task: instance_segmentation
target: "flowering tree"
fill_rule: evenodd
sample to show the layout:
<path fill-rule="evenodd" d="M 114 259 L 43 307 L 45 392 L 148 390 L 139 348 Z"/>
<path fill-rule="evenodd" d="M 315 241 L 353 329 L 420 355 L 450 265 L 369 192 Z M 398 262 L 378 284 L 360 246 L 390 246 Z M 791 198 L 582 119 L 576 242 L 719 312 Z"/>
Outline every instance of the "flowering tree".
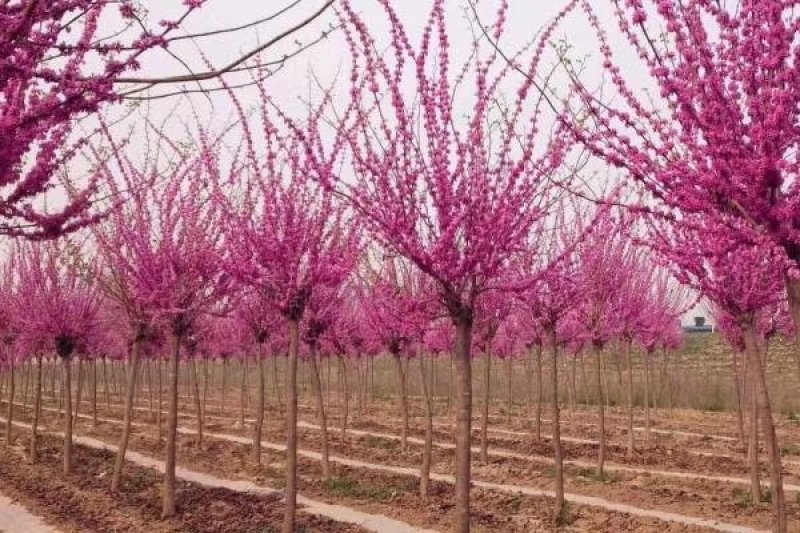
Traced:
<path fill-rule="evenodd" d="M 436 283 L 439 300 L 456 329 L 455 361 L 457 370 L 456 489 L 455 531 L 469 530 L 469 493 L 472 396 L 470 350 L 475 307 L 482 293 L 489 288 L 517 247 L 522 245 L 533 222 L 544 214 L 555 169 L 560 161 L 560 147 L 538 142 L 539 127 L 536 110 L 532 116 L 523 111 L 531 85 L 527 80 L 517 87 L 515 101 L 507 108 L 496 109 L 501 86 L 509 77 L 510 70 L 493 52 L 486 53 L 477 41 L 468 61 L 451 71 L 451 54 L 443 0 L 434 0 L 419 43 L 413 44 L 390 2 L 381 0 L 389 26 L 389 52 L 383 53 L 365 24 L 349 3 L 343 3 L 342 19 L 352 55 L 351 102 L 329 154 L 325 154 L 319 134 L 305 138 L 309 152 L 314 155 L 318 179 L 350 200 L 382 245 L 409 260 Z M 348 146 L 354 181 L 335 176 L 333 163 L 341 146 Z M 493 30 L 498 37 L 503 33 L 504 13 L 500 13 Z M 529 67 L 535 71 L 540 56 L 536 53 Z M 471 85 L 468 97 L 458 90 Z"/>
<path fill-rule="evenodd" d="M 64 428 L 64 474 L 70 474 L 72 470 L 72 428 L 73 418 L 71 404 L 71 358 L 78 351 L 85 351 L 89 338 L 97 327 L 97 314 L 100 297 L 91 271 L 80 271 L 77 265 L 66 262 L 68 255 L 64 253 L 64 249 L 51 244 L 45 245 L 37 243 L 18 248 L 16 255 L 17 274 L 20 291 L 16 308 L 18 322 L 28 335 L 39 340 L 43 348 L 58 355 L 63 364 L 65 397 Z M 36 438 L 36 427 L 32 429 L 31 457 L 35 458 Z"/>
<path fill-rule="evenodd" d="M 380 272 L 375 273 L 374 279 L 370 280 L 369 293 L 364 295 L 360 303 L 364 310 L 368 334 L 375 343 L 391 355 L 396 372 L 402 419 L 401 438 L 401 448 L 406 451 L 409 428 L 409 412 L 406 371 L 402 361 L 411 351 L 427 321 L 424 315 L 424 305 L 420 300 L 419 288 L 420 276 L 415 272 L 414 267 L 395 258 L 386 258 Z"/>
<path fill-rule="evenodd" d="M 297 362 L 300 346 L 300 325 L 309 303 L 316 291 L 336 289 L 344 283 L 357 263 L 361 247 L 360 226 L 349 211 L 311 179 L 312 169 L 301 143 L 293 135 L 281 135 L 270 116 L 270 106 L 266 94 L 262 93 L 261 127 L 265 157 L 258 159 L 251 128 L 242 111 L 241 117 L 245 126 L 245 160 L 241 167 L 245 177 L 245 184 L 240 195 L 227 194 L 221 188 L 216 192 L 220 202 L 225 205 L 229 258 L 226 269 L 256 298 L 275 309 L 284 319 L 288 327 L 287 425 L 286 512 L 282 531 L 294 532 L 296 507 L 297 429 Z M 308 124 L 315 123 L 313 115 Z"/>
<path fill-rule="evenodd" d="M 715 232 L 716 240 L 703 240 L 690 223 L 698 221 L 695 216 L 685 225 L 665 224 L 653 225 L 657 230 L 650 233 L 652 247 L 670 260 L 676 278 L 683 283 L 693 287 L 707 298 L 722 314 L 732 338 L 739 340 L 746 356 L 752 382 L 751 398 L 754 402 L 754 420 L 757 415 L 763 433 L 770 462 L 772 501 L 777 529 L 785 520 L 780 451 L 775 430 L 763 358 L 764 341 L 762 336 L 775 327 L 764 320 L 765 311 L 776 309 L 785 298 L 782 275 L 772 267 L 780 260 L 781 250 L 744 244 L 738 238 L 738 234 L 726 225 L 708 223 L 707 228 Z M 752 469 L 757 469 L 757 458 L 754 464 L 751 457 L 751 490 L 754 497 L 760 497 L 760 485 L 755 484 L 757 476 Z"/>
<path fill-rule="evenodd" d="M 4 189 L 0 204 L 0 233 L 14 236 L 37 237 L 54 237 L 79 228 L 96 220 L 96 213 L 89 212 L 97 189 L 94 179 L 83 189 L 71 188 L 71 199 L 56 210 L 51 200 L 48 212 L 40 203 L 46 192 L 56 187 L 66 164 L 85 140 L 70 139 L 76 119 L 97 112 L 105 102 L 118 100 L 119 93 L 114 84 L 124 73 L 137 69 L 143 53 L 155 47 L 166 45 L 168 36 L 179 25 L 174 21 L 166 21 L 158 29 L 145 29 L 141 33 L 119 30 L 110 36 L 99 33 L 101 17 L 108 17 L 112 7 L 116 5 L 129 28 L 135 16 L 133 3 L 107 0 L 14 0 L 0 4 L 0 114 L 3 118 L 0 128 L 0 182 Z M 186 7 L 178 20 L 182 20 L 202 4 L 202 0 L 184 1 Z"/>
<path fill-rule="evenodd" d="M 100 169 L 112 191 L 129 187 L 130 201 L 116 205 L 107 227 L 96 234 L 109 260 L 107 287 L 129 318 L 133 347 L 143 340 L 145 326 L 152 320 L 164 325 L 170 337 L 169 384 L 169 410 L 162 515 L 166 517 L 175 515 L 174 493 L 178 395 L 178 369 L 181 347 L 197 318 L 213 308 L 229 288 L 221 269 L 222 244 L 220 206 L 211 199 L 210 185 L 219 179 L 218 144 L 201 132 L 189 151 L 183 150 L 164 136 L 158 136 L 159 142 L 167 146 L 166 153 L 173 155 L 138 168 L 117 149 L 117 158 L 104 163 Z M 132 352 L 128 395 L 131 401 L 135 381 L 134 356 Z M 162 172 L 169 173 L 169 181 L 161 180 Z M 124 458 L 124 448 L 119 451 Z"/>
<path fill-rule="evenodd" d="M 555 498 L 554 515 L 556 523 L 561 523 L 564 511 L 564 491 L 563 450 L 561 444 L 560 410 L 558 396 L 558 355 L 559 347 L 568 343 L 575 328 L 570 326 L 575 322 L 575 307 L 581 303 L 582 284 L 578 268 L 578 263 L 574 256 L 575 237 L 580 234 L 563 231 L 556 235 L 549 248 L 536 264 L 532 261 L 526 264 L 521 276 L 524 280 L 533 278 L 536 281 L 519 294 L 519 298 L 531 314 L 532 335 L 538 347 L 537 361 L 538 367 L 538 376 L 539 406 L 541 405 L 542 383 L 541 350 L 544 345 L 552 350 L 553 358 L 551 372 L 552 443 L 554 452 L 555 470 Z M 536 436 L 539 440 L 540 412 L 540 406 L 537 410 Z M 548 266 L 544 258 L 552 261 Z"/>
<path fill-rule="evenodd" d="M 608 213 L 596 221 L 594 230 L 590 236 L 578 245 L 576 252 L 578 257 L 580 281 L 584 294 L 581 305 L 576 308 L 572 318 L 579 324 L 580 332 L 595 353 L 598 398 L 597 402 L 599 429 L 599 441 L 597 471 L 599 476 L 603 477 L 606 447 L 605 414 L 605 395 L 602 377 L 602 360 L 604 348 L 613 337 L 619 334 L 619 315 L 623 310 L 623 304 L 628 304 L 622 296 L 625 281 L 636 261 L 635 252 L 631 249 L 630 242 L 622 235 L 619 220 Z"/>

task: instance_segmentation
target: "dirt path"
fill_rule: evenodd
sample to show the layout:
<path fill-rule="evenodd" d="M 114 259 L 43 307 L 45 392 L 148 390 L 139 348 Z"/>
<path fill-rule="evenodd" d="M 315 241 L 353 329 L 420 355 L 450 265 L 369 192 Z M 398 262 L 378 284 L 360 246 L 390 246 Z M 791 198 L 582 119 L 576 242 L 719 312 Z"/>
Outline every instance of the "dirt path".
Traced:
<path fill-rule="evenodd" d="M 577 504 L 590 506 L 643 518 L 653 518 L 689 526 L 698 526 L 729 533 L 752 533 L 765 531 L 754 528 L 699 517 L 684 515 L 678 513 L 648 509 L 611 501 L 599 497 L 570 493 L 565 495 L 567 501 Z M 332 455 L 330 461 L 345 466 L 408 476 L 419 477 L 419 470 L 412 468 L 371 463 Z M 473 480 L 473 486 L 509 493 L 515 493 L 533 496 L 554 497 L 553 491 L 522 485 L 515 485 Z M 205 437 L 232 442 L 249 446 L 252 442 L 251 438 L 230 434 L 205 431 Z M 322 460 L 320 453 L 300 448 L 297 455 L 316 461 Z M 454 485 L 455 480 L 451 475 L 432 473 L 431 479 Z M 262 440 L 262 447 L 283 453 L 286 448 L 281 444 Z M 87 439 L 95 446 L 101 446 L 114 451 L 115 447 L 98 440 L 84 437 L 76 437 L 76 442 Z M 251 482 L 223 480 L 211 476 L 216 482 L 233 484 L 232 490 L 241 490 L 234 487 L 242 483 L 253 486 Z M 185 427 L 179 427 L 178 432 L 185 435 L 196 435 L 196 429 Z M 98 418 L 98 420 L 114 424 L 121 424 L 120 419 Z M 140 454 L 129 452 L 129 459 L 138 464 Z M 162 462 L 148 458 L 152 463 L 144 466 L 156 467 Z M 313 426 L 313 424 L 301 423 L 300 426 Z M 144 423 L 136 423 L 137 426 L 148 426 Z M 89 414 L 81 416 L 91 418 Z M 381 529 L 375 531 L 392 531 Z M 26 424 L 18 423 L 26 428 Z M 367 529 L 367 525 L 359 523 Z M 178 468 L 179 476 L 182 470 Z"/>
<path fill-rule="evenodd" d="M 716 476 L 687 472 L 668 471 L 655 469 L 618 465 L 611 463 L 606 463 L 604 468 L 608 471 L 626 472 L 676 478 L 702 480 L 748 485 L 750 479 L 730 476 Z M 535 460 L 541 462 L 554 463 L 553 459 L 547 456 L 528 454 L 523 454 L 495 447 L 490 447 L 487 453 L 491 456 L 529 460 Z M 352 429 L 348 429 L 349 433 L 359 436 L 370 436 L 399 441 L 403 438 L 396 434 Z M 578 460 L 564 460 L 565 465 L 583 468 L 593 468 L 595 463 Z M 321 430 L 320 426 L 300 420 L 297 426 L 317 431 Z M 454 444 L 433 441 L 433 446 L 445 449 L 456 449 Z M 800 492 L 800 485 L 784 483 L 784 491 Z M 408 442 L 419 445 L 423 445 L 425 440 L 414 437 L 408 437 Z M 471 449 L 475 453 L 480 453 L 480 448 L 476 446 Z M 762 485 L 769 486 L 769 480 L 762 480 Z"/>
<path fill-rule="evenodd" d="M 364 513 L 347 507 L 320 502 L 298 495 L 299 511 L 324 517 L 341 522 L 357 525 L 365 529 L 379 533 L 438 533 L 433 530 L 421 529 L 383 515 Z M 238 492 L 260 494 L 275 494 L 279 490 L 257 485 L 248 481 L 233 481 L 190 470 L 179 466 L 176 470 L 176 477 L 211 488 L 223 488 Z M 134 451 L 128 451 L 125 459 L 139 466 L 154 469 L 162 474 L 164 470 L 164 462 Z M 116 453 L 117 447 L 94 438 L 82 436 L 74 436 L 74 443 L 91 448 Z M 13 422 L 14 427 L 30 429 L 30 425 L 20 422 Z M 62 433 L 54 431 L 46 431 L 51 435 L 63 437 Z M 7 423 L 7 419 L 0 417 L 0 422 Z M 186 428 L 179 428 L 179 432 L 183 433 Z M 0 531 L 4 531 L 1 526 Z"/>
<path fill-rule="evenodd" d="M 58 530 L 45 523 L 43 519 L 31 513 L 23 507 L 0 493 L 0 532 L 9 533 L 58 533 Z"/>

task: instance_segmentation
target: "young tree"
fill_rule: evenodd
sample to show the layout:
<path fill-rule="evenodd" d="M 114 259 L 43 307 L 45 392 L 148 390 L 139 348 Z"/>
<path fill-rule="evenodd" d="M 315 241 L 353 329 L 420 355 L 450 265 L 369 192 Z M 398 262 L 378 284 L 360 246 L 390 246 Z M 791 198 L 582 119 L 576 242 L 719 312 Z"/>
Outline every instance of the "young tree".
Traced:
<path fill-rule="evenodd" d="M 266 94 L 262 93 L 261 120 L 265 157 L 258 159 L 251 127 L 243 112 L 240 116 L 245 126 L 245 160 L 241 167 L 247 176 L 240 194 L 227 195 L 221 188 L 217 192 L 218 200 L 225 205 L 229 258 L 226 269 L 256 298 L 275 309 L 283 318 L 288 328 L 287 421 L 286 511 L 283 526 L 284 533 L 292 533 L 295 527 L 297 480 L 297 363 L 300 346 L 300 325 L 311 299 L 320 290 L 335 290 L 344 283 L 357 263 L 361 247 L 361 228 L 351 212 L 310 179 L 313 169 L 302 145 L 293 135 L 280 135 L 270 115 L 271 107 Z M 309 124 L 320 117 L 312 113 Z"/>
<path fill-rule="evenodd" d="M 100 170 L 111 190 L 128 193 L 128 201 L 116 204 L 107 233 L 98 231 L 98 238 L 110 260 L 111 287 L 117 303 L 129 317 L 134 344 L 142 340 L 143 326 L 152 320 L 164 325 L 170 338 L 169 381 L 169 407 L 162 515 L 168 517 L 175 515 L 175 470 L 178 394 L 178 368 L 181 349 L 198 317 L 212 310 L 229 289 L 221 268 L 222 249 L 222 212 L 210 193 L 220 176 L 219 143 L 201 132 L 187 151 L 156 131 L 158 140 L 165 148 L 143 166 L 136 165 L 119 149 L 113 150 L 116 156 L 101 165 Z M 133 392 L 135 370 L 131 367 L 129 397 Z M 170 180 L 160 179 L 165 172 Z"/>
<path fill-rule="evenodd" d="M 16 249 L 16 260 L 19 288 L 17 308 L 18 312 L 17 319 L 27 334 L 39 339 L 47 350 L 58 355 L 63 365 L 65 403 L 64 416 L 64 441 L 63 470 L 65 475 L 72 473 L 72 441 L 73 415 L 71 405 L 71 361 L 75 352 L 85 352 L 88 340 L 97 327 L 99 296 L 93 273 L 88 270 L 81 270 L 79 265 L 69 261 L 69 255 L 64 247 L 53 244 L 29 243 Z M 33 431 L 32 450 L 36 445 L 36 431 L 34 427 Z"/>
<path fill-rule="evenodd" d="M 469 531 L 469 497 L 472 396 L 470 351 L 475 308 L 482 293 L 490 288 L 512 253 L 524 243 L 531 225 L 545 213 L 561 151 L 559 146 L 539 139 L 538 104 L 530 114 L 524 110 L 532 84 L 527 80 L 515 89 L 516 99 L 508 106 L 499 105 L 501 88 L 509 79 L 510 70 L 495 53 L 485 51 L 479 40 L 461 67 L 453 68 L 443 0 L 434 0 L 418 44 L 413 44 L 399 16 L 387 0 L 381 0 L 389 26 L 389 51 L 385 54 L 356 11 L 346 1 L 342 6 L 343 25 L 353 59 L 351 75 L 351 101 L 328 155 L 318 132 L 305 138 L 308 153 L 313 155 L 318 180 L 349 200 L 364 217 L 372 232 L 386 249 L 396 252 L 436 282 L 440 305 L 446 310 L 456 331 L 455 363 L 457 374 L 456 485 L 454 531 Z M 334 164 L 343 146 L 348 147 L 348 171 L 337 177 Z M 501 11 L 493 28 L 495 36 L 502 35 L 504 15 Z M 536 52 L 528 68 L 535 72 L 540 55 Z"/>

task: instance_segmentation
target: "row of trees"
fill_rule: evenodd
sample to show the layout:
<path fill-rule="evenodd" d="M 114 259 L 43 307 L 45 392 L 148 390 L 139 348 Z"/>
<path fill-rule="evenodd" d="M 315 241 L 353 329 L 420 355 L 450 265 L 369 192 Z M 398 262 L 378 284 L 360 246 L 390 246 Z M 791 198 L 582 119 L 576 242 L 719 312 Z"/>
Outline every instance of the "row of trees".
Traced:
<path fill-rule="evenodd" d="M 613 2 L 618 27 L 660 91 L 645 97 L 633 88 L 591 3 L 571 0 L 530 46 L 513 55 L 503 51 L 509 4 L 502 1 L 492 24 L 478 23 L 469 56 L 456 64 L 443 0 L 433 0 L 419 39 L 413 39 L 389 0 L 377 0 L 386 16 L 388 44 L 379 40 L 347 0 L 337 3 L 339 25 L 350 55 L 349 85 L 344 105 L 332 86 L 300 118 L 276 106 L 263 80 L 255 80 L 260 104 L 255 114 L 245 109 L 230 86 L 223 84 L 236 108 L 235 124 L 216 132 L 199 127 L 181 144 L 148 123 L 154 149 L 138 159 L 101 126 L 105 144 L 68 140 L 74 120 L 121 96 L 115 85 L 147 49 L 171 44 L 167 35 L 181 21 L 163 23 L 163 33 L 147 31 L 128 44 L 96 38 L 99 17 L 110 2 L 29 2 L 4 2 L 0 68 L 4 134 L 0 143 L 0 169 L 8 192 L 3 201 L 4 234 L 47 239 L 79 230 L 92 236 L 89 242 L 72 238 L 53 247 L 15 244 L 6 274 L 6 359 L 56 352 L 66 362 L 76 350 L 88 351 L 91 329 L 119 339 L 130 355 L 126 420 L 113 482 L 118 487 L 128 438 L 138 361 L 145 346 L 170 347 L 169 411 L 163 515 L 173 515 L 178 362 L 182 353 L 194 353 L 204 316 L 234 314 L 246 323 L 257 347 L 285 333 L 289 363 L 287 426 L 287 532 L 294 529 L 296 446 L 296 362 L 304 342 L 313 361 L 327 332 L 341 315 L 350 323 L 371 322 L 390 354 L 422 346 L 420 331 L 448 319 L 456 374 L 456 531 L 468 531 L 473 350 L 489 350 L 501 328 L 529 331 L 504 337 L 553 350 L 581 341 L 600 358 L 610 338 L 620 341 L 628 358 L 634 339 L 650 350 L 674 338 L 675 318 L 686 302 L 669 277 L 698 290 L 713 303 L 735 348 L 745 354 L 751 419 L 759 421 L 769 456 L 776 531 L 786 531 L 780 457 L 764 370 L 765 341 L 800 318 L 798 291 L 797 127 L 798 102 L 794 2 L 752 1 L 733 9 L 705 1 Z M 606 82 L 598 95 L 560 46 L 554 67 L 550 61 L 551 41 L 570 18 L 580 18 L 594 31 Z M 94 161 L 90 178 L 57 213 L 35 204 L 80 148 Z M 602 197 L 588 197 L 584 180 L 586 156 L 619 172 L 625 185 Z M 556 402 L 553 445 L 559 472 L 561 459 Z M 364 312 L 391 294 L 388 314 Z M 334 342 L 341 354 L 363 349 L 363 343 Z M 558 98 L 552 84 L 561 75 L 568 90 Z M 555 516 L 561 515 L 563 487 L 559 474 Z M 85 66 L 96 53 L 102 59 L 100 73 Z M 77 20 L 82 26 L 74 41 L 64 34 Z M 137 21 L 137 12 L 123 3 L 122 17 Z M 755 451 L 753 496 L 760 492 Z M 757 450 L 757 429 L 750 431 L 750 449 Z M 602 472 L 604 438 L 600 440 L 598 469 Z M 603 401 L 597 411 L 603 435 Z M 185 1 L 189 13 L 202 2 Z"/>

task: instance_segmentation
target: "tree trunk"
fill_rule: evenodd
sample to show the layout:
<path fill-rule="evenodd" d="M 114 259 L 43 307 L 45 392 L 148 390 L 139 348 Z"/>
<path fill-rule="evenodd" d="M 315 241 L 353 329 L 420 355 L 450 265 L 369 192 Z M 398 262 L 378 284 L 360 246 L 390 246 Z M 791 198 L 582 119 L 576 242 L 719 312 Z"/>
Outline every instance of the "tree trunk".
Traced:
<path fill-rule="evenodd" d="M 392 353 L 392 357 L 396 371 L 398 382 L 402 420 L 401 437 L 401 448 L 403 451 L 407 450 L 409 427 L 409 412 L 405 373 L 399 353 Z"/>
<path fill-rule="evenodd" d="M 605 422 L 605 397 L 603 389 L 602 362 L 602 348 L 596 348 L 596 363 L 597 385 L 598 394 L 597 401 L 597 406 L 599 422 L 599 447 L 597 469 L 597 475 L 601 480 L 604 475 L 605 449 L 606 447 Z"/>
<path fill-rule="evenodd" d="M 83 358 L 78 356 L 78 373 L 77 378 L 76 399 L 75 410 L 73 419 L 74 421 L 73 423 L 76 427 L 79 421 L 80 408 L 82 400 L 83 371 L 83 366 L 82 364 Z"/>
<path fill-rule="evenodd" d="M 288 360 L 286 380 L 287 385 L 286 398 L 287 405 L 286 420 L 286 482 L 285 497 L 286 505 L 283 524 L 282 533 L 295 533 L 295 527 L 297 490 L 297 367 L 299 347 L 299 320 L 289 320 L 289 341 Z"/>
<path fill-rule="evenodd" d="M 541 422 L 542 414 L 543 392 L 542 361 L 542 347 L 541 342 L 537 343 L 536 356 L 537 401 L 534 425 L 534 438 L 536 442 L 540 442 L 542 438 L 541 435 Z"/>
<path fill-rule="evenodd" d="M 512 379 L 513 365 L 513 360 L 510 354 L 506 359 L 507 367 L 507 425 L 510 426 L 511 424 L 513 405 Z"/>
<path fill-rule="evenodd" d="M 534 380 L 533 375 L 533 349 L 531 345 L 528 351 L 528 356 L 525 360 L 526 388 L 525 386 L 526 396 L 526 427 L 532 431 L 532 418 L 534 414 L 533 405 L 534 402 L 533 397 L 533 391 L 532 384 Z"/>
<path fill-rule="evenodd" d="M 138 372 L 141 343 L 141 335 L 136 332 L 131 348 L 130 359 L 128 371 L 124 413 L 123 430 L 117 452 L 111 486 L 113 491 L 118 491 L 120 487 L 123 468 L 124 469 L 125 457 L 130 437 L 135 399 L 136 381 Z"/>
<path fill-rule="evenodd" d="M 147 383 L 148 395 L 148 404 L 150 419 L 150 423 L 155 423 L 154 400 L 154 392 L 152 372 L 152 359 L 145 361 Z"/>
<path fill-rule="evenodd" d="M 246 389 L 246 375 L 247 371 L 246 364 L 246 359 L 242 358 L 240 361 L 240 407 L 239 411 L 240 417 L 240 428 L 242 432 L 244 432 L 245 418 L 245 411 Z"/>
<path fill-rule="evenodd" d="M 203 385 L 202 396 L 201 411 L 201 419 L 205 420 L 207 400 L 208 390 L 209 385 L 208 362 L 208 357 L 204 357 L 202 361 Z"/>
<path fill-rule="evenodd" d="M 628 418 L 628 445 L 627 454 L 628 458 L 632 458 L 634 451 L 634 409 L 633 386 L 633 378 L 632 347 L 632 340 L 624 340 L 624 348 L 627 370 L 627 388 Z"/>
<path fill-rule="evenodd" d="M 163 362 L 160 356 L 157 360 L 157 375 L 158 397 L 158 403 L 157 401 L 158 408 L 156 414 L 157 436 L 158 442 L 160 443 L 163 437 L 162 432 L 163 390 L 162 378 L 163 372 Z"/>
<path fill-rule="evenodd" d="M 424 353 L 420 352 L 418 356 L 421 382 L 424 397 L 425 411 L 425 440 L 422 461 L 420 469 L 420 496 L 423 501 L 427 501 L 432 455 L 433 423 L 433 407 L 431 399 L 431 392 L 427 385 L 424 357 Z"/>
<path fill-rule="evenodd" d="M 649 351 L 643 352 L 645 381 L 644 394 L 645 422 L 645 440 L 649 442 L 651 435 L 650 401 L 650 389 L 651 385 L 650 374 L 650 358 L 653 352 Z"/>
<path fill-rule="evenodd" d="M 176 512 L 175 492 L 176 442 L 178 419 L 179 359 L 182 334 L 173 332 L 171 342 L 171 351 L 169 365 L 169 407 L 166 449 L 164 481 L 162 496 L 162 519 L 174 516 Z"/>
<path fill-rule="evenodd" d="M 93 358 L 91 366 L 92 366 L 91 391 L 92 398 L 91 402 L 93 423 L 93 427 L 97 427 L 97 363 L 97 359 Z"/>
<path fill-rule="evenodd" d="M 13 438 L 14 436 L 12 431 L 13 423 L 14 406 L 15 396 L 15 366 L 12 360 L 9 369 L 8 401 L 7 410 L 7 417 L 5 446 L 8 447 L 13 443 Z"/>
<path fill-rule="evenodd" d="M 273 383 L 274 389 L 276 396 L 276 400 L 279 411 L 282 412 L 283 410 L 283 402 L 280 385 L 279 384 L 279 370 L 277 361 L 277 357 L 273 354 L 271 358 L 272 359 L 273 377 Z"/>
<path fill-rule="evenodd" d="M 105 357 L 103 357 L 102 361 L 104 390 L 106 409 L 108 413 L 110 409 L 110 393 L 107 372 L 107 361 Z"/>
<path fill-rule="evenodd" d="M 349 412 L 350 394 L 348 380 L 347 366 L 344 357 L 340 355 L 338 358 L 339 366 L 339 373 L 342 377 L 343 385 L 343 406 L 341 429 L 341 439 L 343 443 L 346 439 L 346 435 Z"/>
<path fill-rule="evenodd" d="M 480 455 L 481 461 L 485 464 L 489 463 L 488 454 L 488 430 L 489 408 L 490 399 L 491 357 L 491 350 L 487 343 L 484 361 L 483 384 L 483 399 L 481 419 L 481 436 Z"/>
<path fill-rule="evenodd" d="M 71 377 L 71 359 L 67 356 L 62 359 L 64 378 L 64 385 L 65 395 L 64 393 L 65 406 L 63 454 L 63 471 L 64 475 L 69 475 L 72 471 L 72 416 Z"/>
<path fill-rule="evenodd" d="M 748 441 L 748 459 L 750 478 L 750 490 L 753 503 L 758 503 L 762 499 L 759 468 L 759 455 L 758 451 L 759 445 L 758 422 L 758 413 L 757 396 L 755 393 L 755 381 L 751 376 L 748 391 L 750 407 L 749 425 L 750 435 Z"/>
<path fill-rule="evenodd" d="M 34 395 L 33 418 L 31 428 L 31 438 L 30 451 L 31 463 L 37 463 L 37 437 L 38 425 L 41 408 L 42 384 L 42 356 L 36 356 L 36 365 L 34 387 Z"/>
<path fill-rule="evenodd" d="M 196 417 L 197 433 L 197 446 L 202 451 L 204 438 L 203 431 L 204 427 L 203 416 L 198 378 L 196 361 L 194 357 L 189 359 L 187 373 L 191 373 L 190 380 L 193 386 L 192 391 Z"/>
<path fill-rule="evenodd" d="M 732 352 L 732 362 L 734 386 L 736 396 L 737 416 L 737 426 L 739 441 L 740 445 L 744 446 L 748 440 L 745 435 L 744 424 L 742 390 L 738 360 L 740 354 L 735 348 Z"/>
<path fill-rule="evenodd" d="M 470 490 L 471 468 L 471 433 L 472 411 L 471 358 L 470 354 L 472 331 L 471 319 L 457 319 L 456 324 L 455 363 L 456 380 L 456 442 L 455 467 L 456 473 L 455 496 L 455 516 L 454 529 L 455 533 L 468 533 L 470 529 Z"/>
<path fill-rule="evenodd" d="M 552 436 L 552 440 L 554 453 L 555 481 L 555 500 L 554 517 L 557 525 L 561 525 L 565 517 L 564 490 L 563 454 L 560 436 L 560 411 L 558 393 L 558 350 L 556 334 L 555 330 L 551 328 L 548 332 L 550 337 L 549 341 L 552 348 L 553 356 L 551 375 L 551 380 Z"/>
<path fill-rule="evenodd" d="M 576 407 L 576 398 L 577 394 L 576 387 L 577 361 L 578 354 L 574 353 L 571 359 L 567 358 L 567 366 L 564 368 L 567 373 L 569 401 L 569 421 L 570 425 L 574 422 L 574 418 Z"/>
<path fill-rule="evenodd" d="M 317 346 L 313 341 L 310 345 L 310 351 L 309 362 L 311 366 L 311 378 L 312 384 L 316 398 L 319 421 L 321 432 L 321 452 L 322 476 L 324 481 L 328 481 L 330 477 L 329 449 L 327 423 L 326 412 L 319 366 Z"/>
<path fill-rule="evenodd" d="M 253 454 L 254 463 L 261 464 L 261 444 L 263 423 L 264 409 L 265 381 L 263 359 L 263 343 L 258 343 L 257 358 L 257 370 L 258 374 L 256 403 L 254 417 L 255 419 L 252 448 Z"/>
<path fill-rule="evenodd" d="M 787 528 L 784 491 L 783 486 L 780 450 L 775 430 L 765 373 L 756 339 L 755 327 L 751 326 L 744 329 L 744 333 L 748 356 L 754 370 L 753 377 L 756 383 L 756 392 L 759 416 L 770 463 L 770 488 L 775 522 L 773 528 L 778 533 L 785 533 Z"/>
<path fill-rule="evenodd" d="M 793 351 L 796 361 L 796 365 L 797 381 L 800 382 L 800 280 L 787 277 L 785 279 L 789 311 L 793 322 L 795 334 L 795 343 Z"/>
<path fill-rule="evenodd" d="M 22 404 L 21 408 L 23 413 L 26 411 L 28 403 L 28 391 L 30 383 L 29 382 L 31 378 L 31 372 L 30 374 L 31 366 L 30 361 L 25 361 L 22 366 L 23 370 L 23 385 Z"/>
<path fill-rule="evenodd" d="M 226 377 L 227 373 L 227 366 L 228 362 L 227 358 L 222 358 L 221 383 L 221 403 L 219 412 L 219 416 L 223 417 L 225 413 L 226 385 L 227 385 Z"/>

